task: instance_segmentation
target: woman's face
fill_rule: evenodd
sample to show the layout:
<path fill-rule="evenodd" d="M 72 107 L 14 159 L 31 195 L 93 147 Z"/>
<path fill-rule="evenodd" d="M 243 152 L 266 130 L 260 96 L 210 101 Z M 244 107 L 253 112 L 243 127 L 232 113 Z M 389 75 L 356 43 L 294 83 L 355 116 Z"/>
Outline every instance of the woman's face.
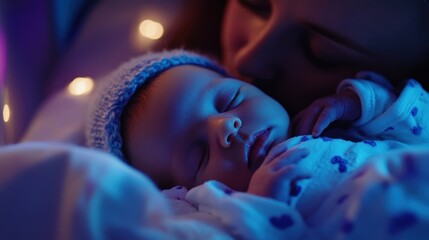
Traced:
<path fill-rule="evenodd" d="M 301 110 L 317 98 L 334 93 L 337 85 L 342 79 L 353 77 L 358 70 L 370 70 L 379 72 L 395 83 L 407 77 L 421 78 L 429 75 L 427 71 L 425 76 L 423 70 L 429 61 L 429 6 L 422 0 L 230 0 L 227 7 L 222 35 L 224 61 L 230 71 L 240 77 L 253 82 L 284 105 L 292 115 Z"/>

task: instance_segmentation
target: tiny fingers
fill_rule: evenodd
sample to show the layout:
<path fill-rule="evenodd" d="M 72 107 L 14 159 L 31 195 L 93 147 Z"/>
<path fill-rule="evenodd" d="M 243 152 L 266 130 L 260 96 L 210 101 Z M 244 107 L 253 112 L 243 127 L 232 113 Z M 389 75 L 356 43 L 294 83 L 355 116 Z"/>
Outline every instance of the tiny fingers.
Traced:
<path fill-rule="evenodd" d="M 294 130 L 295 135 L 303 135 L 310 134 L 313 127 L 322 109 L 319 105 L 313 104 L 302 112 L 300 112 L 296 121 L 295 122 L 295 126 Z"/>
<path fill-rule="evenodd" d="M 277 157 L 282 153 L 287 151 L 288 149 L 288 144 L 287 146 L 286 142 L 282 142 L 278 144 L 271 149 L 268 154 L 265 161 L 264 160 L 264 164 L 268 164 L 270 162 L 275 158 Z"/>
<path fill-rule="evenodd" d="M 281 168 L 285 166 L 298 163 L 300 161 L 305 158 L 309 155 L 309 150 L 305 148 L 299 149 L 300 148 L 297 149 L 295 148 L 282 153 L 272 160 L 273 168 L 274 172 Z"/>
<path fill-rule="evenodd" d="M 312 175 L 308 168 L 305 168 L 299 165 L 293 164 L 285 166 L 284 167 L 277 170 L 276 174 L 280 175 L 284 179 L 294 180 L 297 181 L 299 180 L 311 178 Z"/>
<path fill-rule="evenodd" d="M 333 122 L 337 119 L 337 110 L 334 108 L 325 108 L 320 114 L 313 128 L 312 133 L 313 137 L 317 137 Z"/>

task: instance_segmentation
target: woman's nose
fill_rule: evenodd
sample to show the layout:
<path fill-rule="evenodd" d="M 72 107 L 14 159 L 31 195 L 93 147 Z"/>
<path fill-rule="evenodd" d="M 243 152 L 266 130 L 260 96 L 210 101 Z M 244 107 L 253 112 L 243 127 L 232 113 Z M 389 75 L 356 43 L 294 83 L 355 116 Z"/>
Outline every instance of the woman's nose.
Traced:
<path fill-rule="evenodd" d="M 223 147 L 226 148 L 230 146 L 233 138 L 237 137 L 238 131 L 242 125 L 242 122 L 239 117 L 227 115 L 221 115 L 219 116 L 213 117 L 209 119 L 209 126 L 211 134 L 215 141 Z"/>

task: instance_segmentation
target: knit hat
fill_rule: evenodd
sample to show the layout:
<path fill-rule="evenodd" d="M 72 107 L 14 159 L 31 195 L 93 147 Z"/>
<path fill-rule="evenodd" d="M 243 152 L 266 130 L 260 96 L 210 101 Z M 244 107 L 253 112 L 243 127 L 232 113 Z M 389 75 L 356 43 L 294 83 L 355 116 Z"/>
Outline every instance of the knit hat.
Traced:
<path fill-rule="evenodd" d="M 98 149 L 111 153 L 124 160 L 123 147 L 123 141 L 121 135 L 121 117 L 123 110 L 136 91 L 141 87 L 147 86 L 149 81 L 164 71 L 176 66 L 185 65 L 195 65 L 210 69 L 226 76 L 225 70 L 208 58 L 189 51 L 181 50 L 174 50 L 155 53 L 149 53 L 133 59 L 125 63 L 112 73 L 100 82 L 89 108 L 89 117 L 86 130 L 86 134 L 87 146 Z"/>

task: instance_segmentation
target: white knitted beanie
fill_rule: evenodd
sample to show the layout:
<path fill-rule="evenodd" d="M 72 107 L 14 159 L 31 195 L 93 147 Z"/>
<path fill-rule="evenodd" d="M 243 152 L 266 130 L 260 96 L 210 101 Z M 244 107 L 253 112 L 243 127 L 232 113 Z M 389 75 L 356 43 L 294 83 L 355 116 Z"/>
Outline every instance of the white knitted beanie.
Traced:
<path fill-rule="evenodd" d="M 86 140 L 89 147 L 112 153 L 124 161 L 123 146 L 123 141 L 121 135 L 121 115 L 123 110 L 138 88 L 146 86 L 149 81 L 164 71 L 176 66 L 185 65 L 192 65 L 201 66 L 216 71 L 222 75 L 226 75 L 224 69 L 208 58 L 195 53 L 183 50 L 172 50 L 155 53 L 149 53 L 133 59 L 125 63 L 112 73 L 100 82 L 89 108 L 89 117 L 86 130 Z"/>

